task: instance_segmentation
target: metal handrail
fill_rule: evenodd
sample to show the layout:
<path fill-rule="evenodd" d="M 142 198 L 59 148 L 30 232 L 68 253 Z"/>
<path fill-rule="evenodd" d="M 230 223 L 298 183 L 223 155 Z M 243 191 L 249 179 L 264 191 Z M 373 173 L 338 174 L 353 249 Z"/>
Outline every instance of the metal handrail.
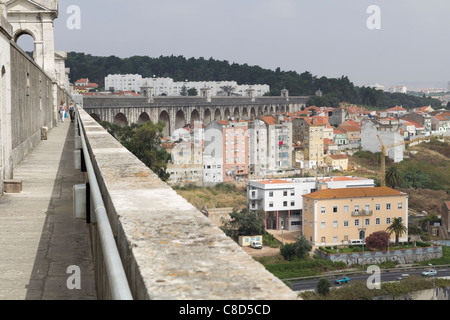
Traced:
<path fill-rule="evenodd" d="M 133 299 L 126 276 L 109 221 L 95 173 L 91 160 L 85 137 L 84 128 L 77 109 L 76 116 L 76 122 L 80 125 L 79 132 L 81 139 L 85 163 L 89 181 L 96 221 L 107 274 L 110 286 L 111 294 L 113 300 L 133 300 Z"/>

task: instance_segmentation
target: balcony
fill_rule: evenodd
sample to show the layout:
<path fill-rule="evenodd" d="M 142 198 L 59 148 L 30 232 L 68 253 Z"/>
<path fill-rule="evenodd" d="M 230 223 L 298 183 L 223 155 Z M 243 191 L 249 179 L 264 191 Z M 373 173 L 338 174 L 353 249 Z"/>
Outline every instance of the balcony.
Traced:
<path fill-rule="evenodd" d="M 369 216 L 373 215 L 373 210 L 363 210 L 361 211 L 354 211 L 352 212 L 352 216 Z"/>

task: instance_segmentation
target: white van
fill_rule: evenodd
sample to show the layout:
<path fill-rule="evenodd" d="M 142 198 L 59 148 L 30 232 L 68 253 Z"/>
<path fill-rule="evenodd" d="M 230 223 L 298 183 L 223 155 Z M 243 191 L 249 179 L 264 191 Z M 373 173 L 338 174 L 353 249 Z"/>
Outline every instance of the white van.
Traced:
<path fill-rule="evenodd" d="M 262 249 L 262 244 L 258 241 L 253 241 L 255 240 L 251 241 L 250 246 L 251 247 L 257 249 Z"/>
<path fill-rule="evenodd" d="M 363 245 L 364 243 L 364 241 L 360 239 L 356 240 L 350 240 L 350 245 Z"/>

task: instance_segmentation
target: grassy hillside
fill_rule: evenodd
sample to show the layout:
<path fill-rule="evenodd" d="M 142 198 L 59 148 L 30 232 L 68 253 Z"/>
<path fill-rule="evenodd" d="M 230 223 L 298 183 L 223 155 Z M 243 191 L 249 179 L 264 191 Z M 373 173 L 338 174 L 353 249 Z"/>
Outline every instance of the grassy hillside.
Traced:
<path fill-rule="evenodd" d="M 238 187 L 233 184 L 219 184 L 214 187 L 198 187 L 193 185 L 181 186 L 175 186 L 173 187 L 176 192 L 199 210 L 206 206 L 208 209 L 221 208 L 236 208 L 237 210 L 241 210 L 247 206 L 247 196 L 245 187 Z"/>

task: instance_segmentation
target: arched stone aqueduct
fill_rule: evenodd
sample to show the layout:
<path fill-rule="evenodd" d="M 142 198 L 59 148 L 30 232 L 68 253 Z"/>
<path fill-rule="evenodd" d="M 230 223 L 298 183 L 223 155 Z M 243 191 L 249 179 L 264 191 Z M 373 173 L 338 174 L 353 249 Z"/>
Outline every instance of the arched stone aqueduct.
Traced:
<path fill-rule="evenodd" d="M 252 120 L 262 115 L 269 115 L 279 113 L 296 112 L 306 105 L 307 97 L 298 97 L 293 101 L 286 101 L 286 99 L 276 98 L 278 103 L 258 103 L 237 105 L 227 104 L 211 104 L 203 105 L 197 104 L 185 105 L 167 105 L 161 106 L 156 103 L 139 106 L 124 105 L 122 106 L 116 104 L 112 105 L 108 103 L 105 105 L 99 105 L 99 98 L 95 98 L 95 103 L 90 103 L 89 99 L 84 98 L 84 110 L 90 114 L 97 121 L 106 121 L 124 126 L 134 123 L 142 124 L 150 120 L 153 122 L 161 121 L 166 123 L 165 135 L 168 136 L 175 130 L 183 127 L 187 124 L 197 122 L 202 122 L 205 126 L 214 120 Z"/>

